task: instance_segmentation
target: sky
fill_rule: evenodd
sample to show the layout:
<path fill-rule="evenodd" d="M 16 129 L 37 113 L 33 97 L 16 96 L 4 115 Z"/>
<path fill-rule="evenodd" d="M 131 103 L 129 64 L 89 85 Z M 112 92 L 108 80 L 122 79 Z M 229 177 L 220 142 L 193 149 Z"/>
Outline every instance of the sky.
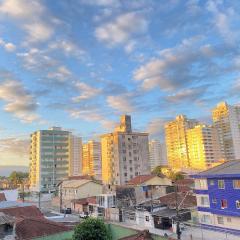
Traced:
<path fill-rule="evenodd" d="M 191 118 L 195 118 L 205 123 L 211 123 L 211 110 L 219 101 L 226 101 L 231 104 L 239 104 L 240 76 L 240 5 L 238 0 L 221 1 L 173 0 L 163 1 L 157 0 L 10 0 L 0 0 L 0 165 L 28 165 L 29 135 L 38 129 L 47 129 L 52 126 L 60 126 L 82 137 L 84 141 L 92 138 L 98 139 L 99 135 L 112 131 L 121 114 L 131 114 L 134 130 L 148 132 L 151 138 L 160 139 L 163 135 L 164 123 L 180 114 L 184 114 Z"/>

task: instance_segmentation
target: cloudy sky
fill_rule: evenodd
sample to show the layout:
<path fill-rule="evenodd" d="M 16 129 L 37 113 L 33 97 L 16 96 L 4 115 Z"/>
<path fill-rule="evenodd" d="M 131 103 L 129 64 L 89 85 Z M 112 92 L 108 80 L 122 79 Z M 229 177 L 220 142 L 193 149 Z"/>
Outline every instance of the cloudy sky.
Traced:
<path fill-rule="evenodd" d="M 239 102 L 240 79 L 240 46 L 240 5 L 238 0 L 221 1 L 173 0 L 164 1 L 154 0 L 39 0 L 0 0 L 0 165 L 28 165 L 28 144 L 29 134 L 38 129 L 44 129 L 50 126 L 61 126 L 81 136 L 86 140 L 112 130 L 118 119 L 120 114 L 127 113 L 132 115 L 135 130 L 148 131 L 152 138 L 159 138 L 162 132 L 164 122 L 180 114 L 185 114 L 189 117 L 199 119 L 207 123 L 211 122 L 211 109 L 220 101 L 225 100 L 232 104 Z"/>

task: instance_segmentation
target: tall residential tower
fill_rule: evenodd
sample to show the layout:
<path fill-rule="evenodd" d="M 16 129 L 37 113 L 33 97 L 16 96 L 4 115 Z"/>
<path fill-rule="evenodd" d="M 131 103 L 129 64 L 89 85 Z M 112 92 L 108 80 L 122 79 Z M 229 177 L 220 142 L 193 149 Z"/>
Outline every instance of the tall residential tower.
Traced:
<path fill-rule="evenodd" d="M 129 180 L 138 175 L 150 174 L 149 152 L 148 145 L 148 134 L 146 133 L 132 132 L 131 121 L 131 117 L 127 115 L 123 115 L 121 118 L 121 122 L 119 126 L 115 130 L 113 133 L 105 134 L 101 136 L 102 154 L 102 179 L 105 184 L 122 185 L 128 182 Z"/>
<path fill-rule="evenodd" d="M 189 168 L 190 166 L 188 151 L 187 140 L 187 129 L 188 129 L 192 128 L 198 124 L 198 121 L 193 119 L 187 119 L 187 117 L 183 115 L 178 115 L 175 120 L 166 123 L 165 128 L 165 138 L 166 142 L 167 152 L 168 165 L 172 168 L 179 170 L 180 169 Z"/>
<path fill-rule="evenodd" d="M 240 159 L 240 106 L 232 106 L 228 104 L 225 102 L 220 102 L 212 111 L 212 115 L 214 127 L 217 129 L 221 150 L 222 155 L 225 160 L 231 160 Z"/>
<path fill-rule="evenodd" d="M 83 175 L 87 175 L 95 177 L 97 180 L 101 180 L 102 171 L 101 150 L 101 143 L 93 140 L 91 140 L 84 144 L 83 145 L 83 164 L 82 173 Z"/>

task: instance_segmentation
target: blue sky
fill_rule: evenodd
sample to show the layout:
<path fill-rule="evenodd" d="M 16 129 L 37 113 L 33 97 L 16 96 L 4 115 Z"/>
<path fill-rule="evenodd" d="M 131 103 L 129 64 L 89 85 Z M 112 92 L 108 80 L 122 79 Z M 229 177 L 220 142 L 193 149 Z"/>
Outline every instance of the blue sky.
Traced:
<path fill-rule="evenodd" d="M 132 114 L 134 129 L 149 132 L 151 138 L 158 138 L 162 135 L 164 122 L 173 118 L 178 114 L 185 114 L 189 117 L 199 119 L 207 123 L 211 123 L 211 109 L 220 101 L 225 100 L 232 104 L 239 103 L 240 81 L 239 77 L 240 61 L 239 48 L 240 26 L 240 8 L 239 1 L 206 1 L 190 0 L 186 1 L 174 0 L 165 1 L 155 0 L 51 0 L 0 0 L 0 165 L 27 165 L 29 134 L 38 129 L 44 129 L 54 125 L 61 126 L 83 137 L 84 140 L 97 137 L 102 133 L 111 131 L 122 113 Z"/>

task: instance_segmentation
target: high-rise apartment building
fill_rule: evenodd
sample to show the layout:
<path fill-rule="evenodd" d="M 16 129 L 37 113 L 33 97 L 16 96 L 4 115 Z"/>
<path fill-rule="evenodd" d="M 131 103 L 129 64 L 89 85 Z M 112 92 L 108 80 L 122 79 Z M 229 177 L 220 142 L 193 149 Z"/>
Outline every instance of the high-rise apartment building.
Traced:
<path fill-rule="evenodd" d="M 82 174 L 92 176 L 98 180 L 101 180 L 102 170 L 101 151 L 101 143 L 93 140 L 91 140 L 84 144 L 83 145 L 83 157 Z"/>
<path fill-rule="evenodd" d="M 232 106 L 228 104 L 225 102 L 221 102 L 212 110 L 212 114 L 213 124 L 217 131 L 219 139 L 221 151 L 222 155 L 225 160 L 229 160 L 240 159 L 240 106 Z"/>
<path fill-rule="evenodd" d="M 165 144 L 161 143 L 157 140 L 152 140 L 150 141 L 149 142 L 149 157 L 151 169 L 151 172 L 155 167 L 160 166 L 165 166 L 167 165 L 166 148 Z"/>
<path fill-rule="evenodd" d="M 30 186 L 33 191 L 54 191 L 56 187 L 62 180 L 70 175 L 78 174 L 80 167 L 81 163 L 76 162 L 81 160 L 81 156 L 78 156 L 81 150 L 78 149 L 78 146 L 81 147 L 81 140 L 78 138 L 73 136 L 69 131 L 65 131 L 58 127 L 54 127 L 47 130 L 41 130 L 34 132 L 31 136 L 30 161 L 30 172 L 29 176 L 30 180 Z"/>
<path fill-rule="evenodd" d="M 131 116 L 125 115 L 121 117 L 121 122 L 119 126 L 115 130 L 113 133 L 105 134 L 101 136 L 102 156 L 102 179 L 105 184 L 122 185 L 126 183 L 131 179 L 137 175 L 150 174 L 149 150 L 148 147 L 148 134 L 146 133 L 132 132 L 131 121 Z"/>
<path fill-rule="evenodd" d="M 221 157 L 220 147 L 219 144 L 216 130 L 214 127 L 206 125 L 200 124 L 195 126 L 195 127 L 191 129 L 187 129 L 187 144 L 188 148 L 189 166 L 192 170 L 205 170 L 212 167 L 217 166 L 215 165 L 220 163 Z"/>
<path fill-rule="evenodd" d="M 69 175 L 72 176 L 77 176 L 82 174 L 82 141 L 81 137 L 75 136 L 71 134 L 69 136 L 70 155 L 69 168 Z"/>
<path fill-rule="evenodd" d="M 176 119 L 165 124 L 165 137 L 167 152 L 168 166 L 174 169 L 180 169 L 189 168 L 190 166 L 189 158 L 188 154 L 187 137 L 187 129 L 192 128 L 198 124 L 198 121 L 193 119 L 187 119 L 187 117 L 183 115 L 178 115 Z"/>

